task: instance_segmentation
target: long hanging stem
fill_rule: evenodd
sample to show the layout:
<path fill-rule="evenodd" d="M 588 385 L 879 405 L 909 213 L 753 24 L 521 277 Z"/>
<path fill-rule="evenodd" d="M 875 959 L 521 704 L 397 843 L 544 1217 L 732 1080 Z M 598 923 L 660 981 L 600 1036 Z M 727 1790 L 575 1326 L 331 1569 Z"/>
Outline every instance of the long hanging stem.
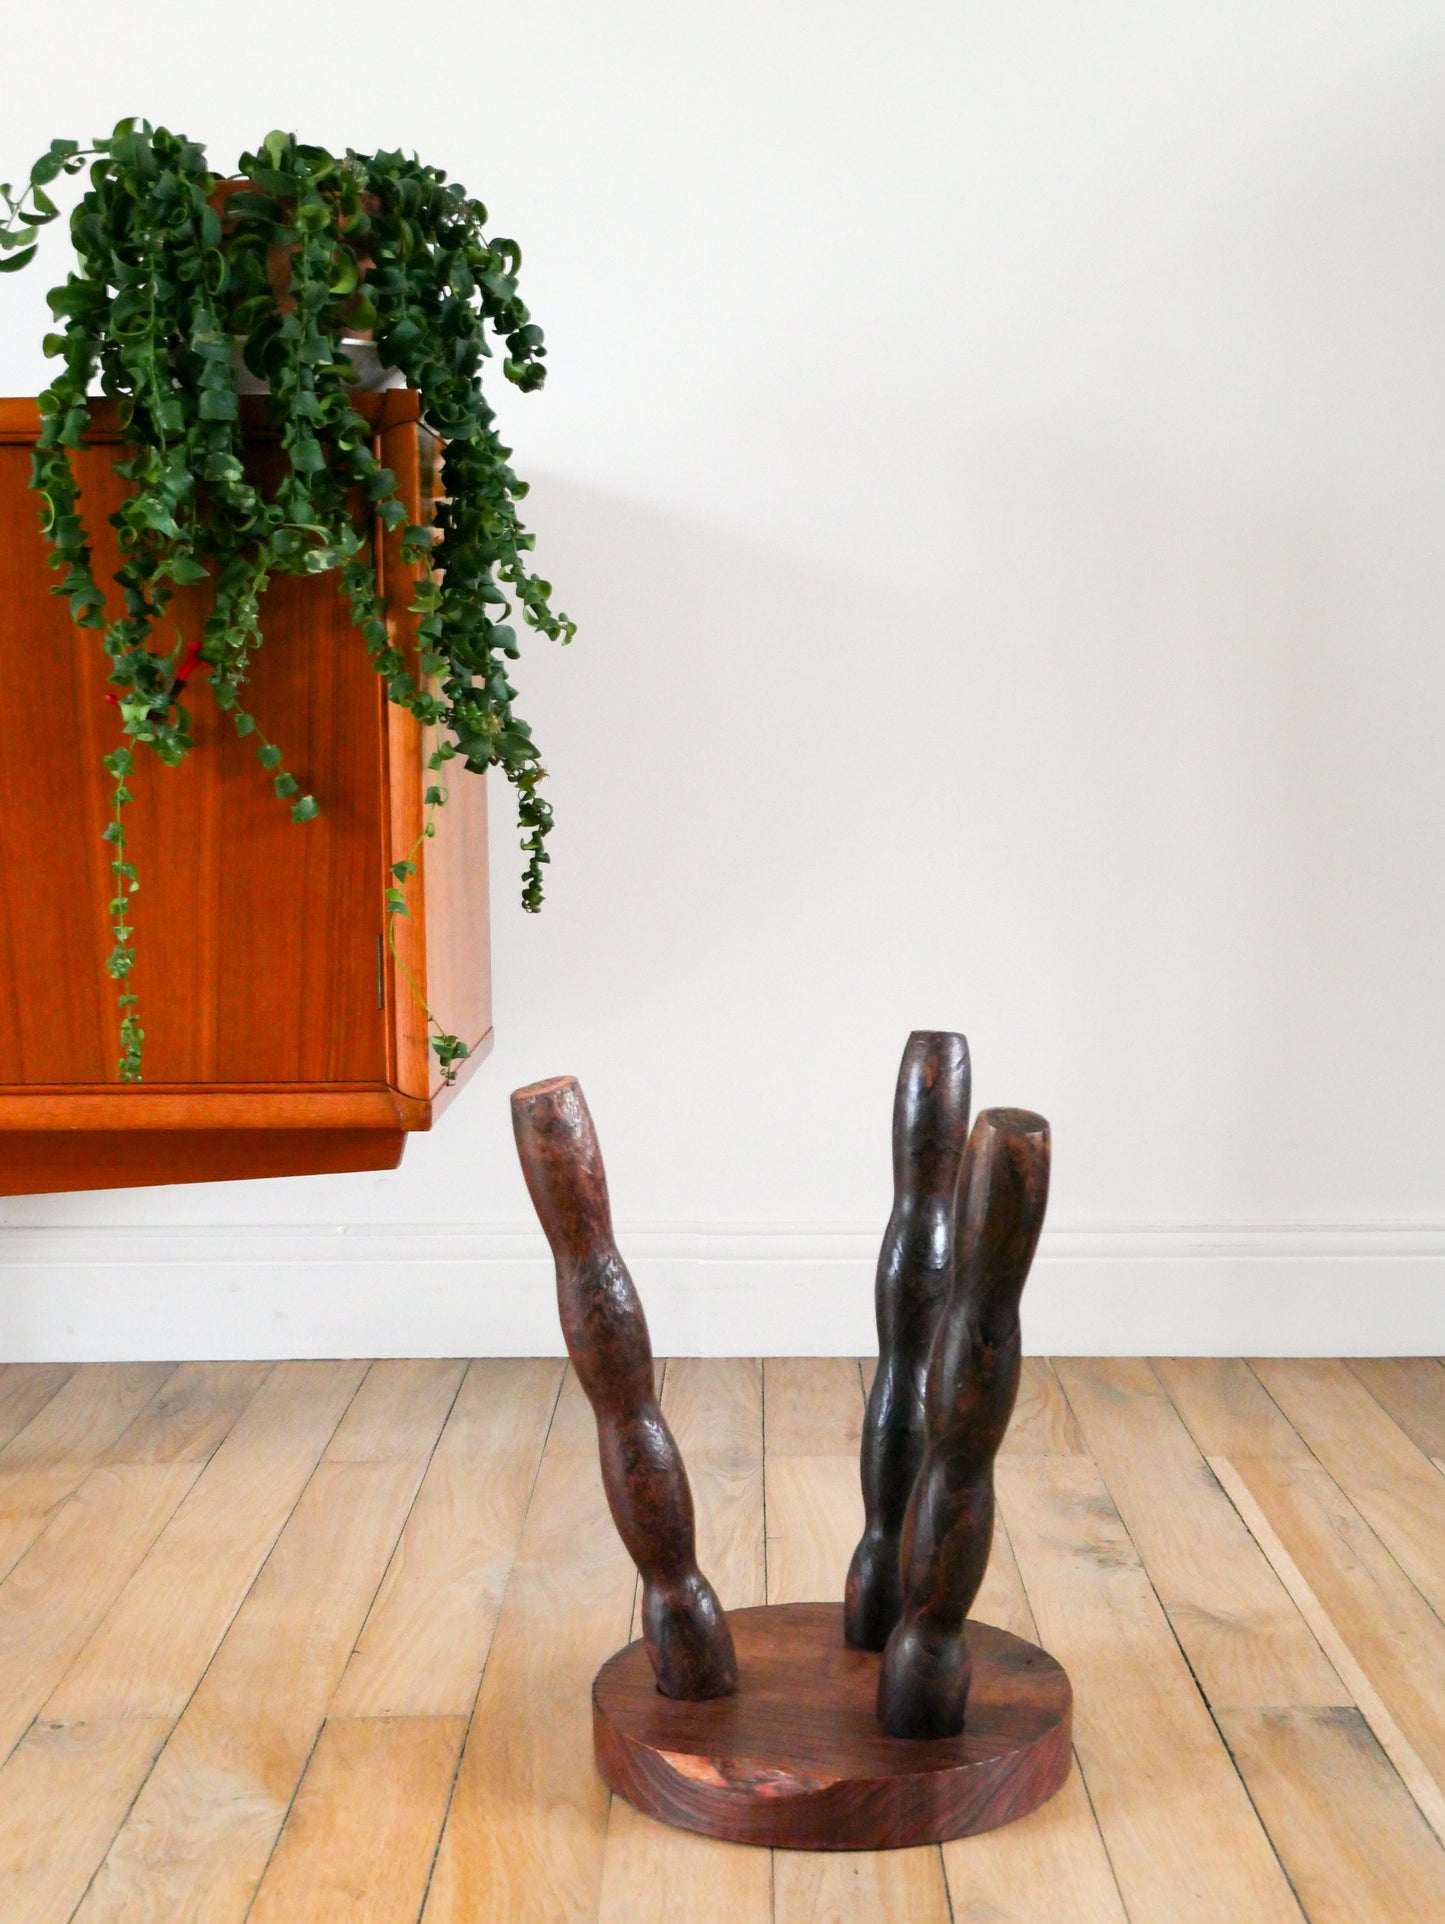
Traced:
<path fill-rule="evenodd" d="M 126 859 L 126 839 L 122 810 L 134 798 L 126 783 L 134 764 L 131 750 L 123 746 L 104 756 L 104 765 L 113 778 L 111 819 L 103 833 L 112 848 L 111 865 L 114 893 L 108 905 L 114 944 L 106 965 L 108 974 L 120 984 L 117 1000 L 121 1052 L 117 1068 L 118 1080 L 135 1083 L 141 1079 L 141 1060 L 144 1032 L 137 1017 L 138 998 L 128 984 L 135 960 L 129 900 L 140 888 L 135 866 Z"/>
<path fill-rule="evenodd" d="M 470 1055 L 469 1046 L 454 1034 L 446 1031 L 432 1012 L 422 987 L 398 950 L 396 943 L 396 917 L 409 915 L 405 887 L 417 871 L 418 857 L 425 841 L 435 836 L 435 811 L 446 802 L 446 789 L 434 784 L 426 790 L 424 824 L 421 834 L 406 857 L 392 865 L 391 872 L 395 884 L 385 889 L 388 949 L 423 1013 L 431 1035 L 430 1046 L 438 1057 L 444 1084 L 449 1087 L 456 1083 L 459 1064 Z M 439 752 L 429 759 L 429 769 L 438 770 L 443 760 Z"/>

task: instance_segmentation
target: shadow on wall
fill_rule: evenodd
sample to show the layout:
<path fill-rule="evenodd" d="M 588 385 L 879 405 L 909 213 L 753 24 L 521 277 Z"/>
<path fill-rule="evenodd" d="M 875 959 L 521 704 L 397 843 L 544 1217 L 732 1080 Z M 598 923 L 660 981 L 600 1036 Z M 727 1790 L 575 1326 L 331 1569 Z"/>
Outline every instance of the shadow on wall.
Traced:
<path fill-rule="evenodd" d="M 517 676 L 548 760 L 559 821 L 547 912 L 527 919 L 513 906 L 517 858 L 507 796 L 495 794 L 498 1052 L 437 1137 L 414 1141 L 400 1175 L 4 1202 L 4 1222 L 526 1221 L 501 1100 L 510 1085 L 565 1067 L 607 1104 L 609 1157 L 630 1214 L 651 1222 L 868 1223 L 886 1194 L 885 1117 L 898 1050 L 912 1025 L 962 1025 L 974 1039 L 979 1101 L 1024 1100 L 1051 1116 L 1061 1148 L 1052 1220 L 1062 1225 L 1430 1219 L 1432 1169 L 1401 1140 L 1424 1140 L 1445 1065 L 1445 1038 L 1420 1016 L 1439 950 L 1428 878 L 1442 870 L 1441 678 L 1432 668 L 1442 578 L 1433 543 L 1403 554 L 1397 536 L 1204 485 L 1182 465 L 1150 470 L 1014 419 L 938 417 L 850 457 L 855 470 L 899 477 L 887 504 L 794 519 L 787 548 L 543 477 L 531 503 L 547 568 L 584 627 L 571 650 L 532 646 Z M 903 486 L 903 451 L 928 439 L 929 482 Z M 846 449 L 820 437 L 806 452 L 819 473 L 839 473 Z M 1360 1137 L 1390 1121 L 1374 1160 Z"/>
<path fill-rule="evenodd" d="M 587 622 L 567 657 L 535 654 L 523 674 L 551 764 L 560 821 L 552 907 L 538 926 L 500 918 L 498 1006 L 536 1059 L 582 1061 L 669 1093 L 723 1157 L 742 1119 L 770 1178 L 738 1176 L 768 1219 L 836 1220 L 865 1165 L 845 1140 L 821 1155 L 778 1085 L 801 1075 L 810 1112 L 852 1118 L 888 1076 L 913 1022 L 962 1022 L 977 1038 L 982 1090 L 1037 1101 L 1070 1139 L 1056 1206 L 1073 1220 L 1350 1220 L 1352 1132 L 1336 1099 L 1341 1075 L 1388 1106 L 1431 1114 L 1443 1047 L 1418 1035 L 1418 1012 L 1378 993 L 1392 972 L 1426 980 L 1437 955 L 1433 911 L 1418 886 L 1444 855 L 1435 628 L 1444 580 L 1433 542 L 1406 556 L 1387 527 L 1206 481 L 1184 464 L 1152 469 L 1013 420 L 905 422 L 898 448 L 930 445 L 930 498 L 897 501 L 850 545 L 836 524 L 798 522 L 788 550 L 544 479 L 534 501 L 551 569 Z M 916 514 L 926 540 L 890 543 L 899 518 Z M 820 472 L 846 466 L 843 446 L 810 449 Z M 922 545 L 941 558 L 929 571 L 909 560 Z"/>

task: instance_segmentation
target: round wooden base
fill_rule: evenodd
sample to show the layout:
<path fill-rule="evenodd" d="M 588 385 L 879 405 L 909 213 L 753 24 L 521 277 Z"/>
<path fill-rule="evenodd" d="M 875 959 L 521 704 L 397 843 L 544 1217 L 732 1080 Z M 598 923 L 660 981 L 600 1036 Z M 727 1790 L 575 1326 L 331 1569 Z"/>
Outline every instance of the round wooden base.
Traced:
<path fill-rule="evenodd" d="M 970 1621 L 967 1631 L 973 1666 L 965 1733 L 953 1740 L 918 1741 L 887 1738 L 875 1719 L 879 1656 L 850 1649 L 843 1642 L 841 1604 L 806 1603 L 729 1612 L 742 1681 L 736 1695 L 700 1703 L 675 1701 L 659 1694 L 641 1641 L 609 1658 L 593 1682 L 594 1736 L 598 1767 L 609 1786 L 638 1809 L 671 1825 L 736 1842 L 799 1849 L 880 1849 L 939 1842 L 998 1827 L 1037 1808 L 1066 1780 L 1071 1760 L 1071 1687 L 1062 1666 L 1040 1648 L 1001 1630 Z"/>

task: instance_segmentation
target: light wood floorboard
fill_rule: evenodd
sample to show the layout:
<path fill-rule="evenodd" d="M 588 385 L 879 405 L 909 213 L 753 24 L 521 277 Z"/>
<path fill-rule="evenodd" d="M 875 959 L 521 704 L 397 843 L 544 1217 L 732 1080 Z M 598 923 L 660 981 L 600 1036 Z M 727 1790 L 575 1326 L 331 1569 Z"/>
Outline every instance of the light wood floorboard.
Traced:
<path fill-rule="evenodd" d="M 13 1568 L 88 1475 L 173 1374 L 170 1365 L 94 1365 L 74 1372 L 0 1451 L 0 1577 Z"/>
<path fill-rule="evenodd" d="M 590 1685 L 600 1663 L 629 1636 L 636 1576 L 612 1526 L 600 1480 L 591 1412 L 571 1372 L 563 1385 L 492 1643 L 448 1811 L 424 1912 L 428 1924 L 474 1924 L 477 1919 L 506 1918 L 520 1924 L 561 1924 L 598 1915 L 610 1796 L 592 1768 Z"/>
<path fill-rule="evenodd" d="M 60 1722 L 120 1716 L 179 1717 L 307 1483 L 365 1373 L 364 1363 L 292 1362 L 278 1365 L 211 1459 L 131 1580 L 46 1705 L 45 1716 Z"/>
<path fill-rule="evenodd" d="M 1029 1359 L 999 1466 L 996 1547 L 974 1614 L 1048 1645 L 1074 1677 L 1079 1764 L 1055 1799 L 1021 1824 L 935 1850 L 807 1855 L 749 1850 L 669 1831 L 610 1798 L 591 1764 L 589 1682 L 635 1621 L 637 1586 L 602 1499 L 591 1413 L 571 1373 L 550 1361 L 0 1366 L 0 1924 L 533 1924 L 1345 1924 L 1414 1924 L 1445 1915 L 1445 1369 L 1438 1360 Z M 727 1606 L 838 1595 L 862 1518 L 857 1467 L 868 1359 L 669 1362 L 662 1402 L 690 1466 L 701 1560 Z"/>
<path fill-rule="evenodd" d="M 157 1917 L 232 1924 L 245 1917 L 286 1817 L 329 1703 L 401 1530 L 446 1408 L 437 1395 L 421 1394 L 411 1410 L 394 1396 L 394 1378 L 410 1366 L 375 1363 L 335 1433 L 343 1448 L 364 1438 L 364 1456 L 324 1454 L 91 1883 L 77 1916 L 87 1924 Z"/>
<path fill-rule="evenodd" d="M 1275 1572 L 1215 1479 L 1148 1363 L 1142 1359 L 1075 1359 L 1059 1361 L 1058 1374 L 1099 1471 L 1142 1560 L 1200 1688 L 1211 1706 L 1338 1705 L 1351 1701 Z"/>
<path fill-rule="evenodd" d="M 954 1924 L 1060 1924 L 1066 1919 L 1082 1924 L 1125 1924 L 1126 1913 L 1078 1761 L 1059 1794 L 1021 1823 L 943 1846 L 942 1853 Z M 1020 1396 L 1024 1417 L 1011 1428 L 1017 1456 L 1077 1458 L 1085 1453 L 1080 1431 L 1054 1371 L 1045 1359 L 1026 1359 Z M 972 1615 L 1037 1643 L 1039 1634 L 1001 1506 L 988 1569 Z"/>
<path fill-rule="evenodd" d="M 1445 1369 L 1436 1358 L 1401 1358 L 1353 1359 L 1347 1364 L 1354 1376 L 1365 1386 L 1417 1447 L 1439 1465 L 1445 1457 Z"/>
<path fill-rule="evenodd" d="M 562 1365 L 551 1361 L 474 1361 L 452 1409 L 330 1712 L 338 1716 L 468 1717 L 472 1710 L 561 1382 Z"/>
<path fill-rule="evenodd" d="M 1259 1362 L 1254 1370 L 1306 1444 L 1440 1616 L 1445 1619 L 1445 1476 L 1388 1415 L 1368 1390 L 1341 1362 L 1310 1359 Z"/>
<path fill-rule="evenodd" d="M 0 1364 L 0 1449 L 6 1445 L 40 1413 L 74 1372 L 77 1366 L 70 1364 L 32 1364 Z"/>
<path fill-rule="evenodd" d="M 663 1391 L 663 1410 L 686 1459 L 696 1509 L 698 1557 L 726 1609 L 765 1603 L 762 1366 L 755 1361 L 682 1359 L 668 1362 Z M 685 1916 L 691 1924 L 765 1924 L 772 1914 L 770 1853 L 694 1836 L 661 1825 L 613 1797 L 608 1818 L 600 1908 L 601 1924 L 665 1924 Z"/>
<path fill-rule="evenodd" d="M 863 1384 L 857 1368 L 832 1359 L 804 1361 L 768 1359 L 764 1365 L 768 1601 L 841 1600 L 847 1567 L 864 1524 L 857 1458 L 863 1409 Z M 948 1924 L 948 1901 L 940 1852 L 936 1848 L 877 1853 L 774 1853 L 773 1886 L 775 1924 L 828 1924 L 843 1918 L 861 1924 L 904 1917 L 912 1924 Z"/>
<path fill-rule="evenodd" d="M 172 1726 L 165 1718 L 125 1718 L 62 1724 L 34 1722 L 0 1774 L 0 1879 L 6 1924 L 51 1924 L 69 1918 L 125 1817 L 139 1784 L 144 1781 Z"/>
<path fill-rule="evenodd" d="M 249 1915 L 255 1924 L 387 1924 L 388 1920 L 418 1916 L 467 1723 L 464 1717 L 332 1717 L 324 1726 Z"/>
<path fill-rule="evenodd" d="M 1395 1924 L 1396 1920 L 1445 1918 L 1445 1854 L 1357 1709 L 1340 1707 L 1225 1711 L 1220 1726 L 1313 1924 Z"/>

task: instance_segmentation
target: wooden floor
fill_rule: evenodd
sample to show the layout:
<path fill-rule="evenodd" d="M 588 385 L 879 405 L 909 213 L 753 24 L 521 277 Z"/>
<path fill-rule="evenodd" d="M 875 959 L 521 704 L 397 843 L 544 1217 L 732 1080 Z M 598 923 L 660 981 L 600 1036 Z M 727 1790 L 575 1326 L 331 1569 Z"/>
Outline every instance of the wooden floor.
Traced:
<path fill-rule="evenodd" d="M 769 1854 L 668 1833 L 609 1798 L 591 1768 L 588 1685 L 598 1663 L 633 1632 L 636 1584 L 601 1495 L 590 1415 L 573 1379 L 549 1361 L 4 1366 L 0 1376 L 0 1924 L 465 1920 L 824 1924 L 824 1920 L 1040 1924 L 1424 1924 L 1445 1919 L 1445 1375 L 1438 1362 L 1031 1361 L 998 1475 L 1001 1525 L 978 1615 L 1046 1643 L 1075 1680 L 1078 1768 L 1054 1801 L 1014 1828 L 939 1849 L 868 1855 Z M 867 1362 L 672 1362 L 663 1397 L 693 1476 L 703 1562 L 727 1604 L 837 1596 L 860 1521 L 856 1459 Z"/>

